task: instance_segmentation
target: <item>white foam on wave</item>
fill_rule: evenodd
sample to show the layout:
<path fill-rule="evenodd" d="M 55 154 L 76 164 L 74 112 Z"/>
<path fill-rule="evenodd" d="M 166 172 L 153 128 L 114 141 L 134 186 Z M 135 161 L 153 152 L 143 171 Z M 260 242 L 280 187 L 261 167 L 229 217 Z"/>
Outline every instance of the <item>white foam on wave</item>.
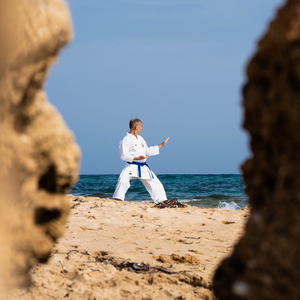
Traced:
<path fill-rule="evenodd" d="M 192 199 L 178 199 L 179 202 L 187 203 L 192 201 L 193 200 L 195 199 L 190 200 Z"/>
<path fill-rule="evenodd" d="M 218 205 L 218 208 L 223 209 L 238 210 L 242 208 L 239 206 L 234 202 L 233 201 L 229 203 L 227 202 L 222 202 L 220 201 Z"/>

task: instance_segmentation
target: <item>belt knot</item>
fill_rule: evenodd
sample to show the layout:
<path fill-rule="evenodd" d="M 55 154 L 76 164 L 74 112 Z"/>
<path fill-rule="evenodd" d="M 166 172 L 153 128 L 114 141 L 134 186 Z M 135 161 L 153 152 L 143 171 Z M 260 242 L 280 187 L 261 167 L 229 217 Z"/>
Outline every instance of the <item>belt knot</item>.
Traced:
<path fill-rule="evenodd" d="M 127 163 L 136 165 L 138 166 L 138 170 L 139 178 L 141 178 L 141 167 L 146 165 L 150 171 L 151 173 L 152 179 L 154 179 L 154 177 L 150 168 L 146 162 L 138 162 L 132 161 L 134 162 L 127 162 Z"/>

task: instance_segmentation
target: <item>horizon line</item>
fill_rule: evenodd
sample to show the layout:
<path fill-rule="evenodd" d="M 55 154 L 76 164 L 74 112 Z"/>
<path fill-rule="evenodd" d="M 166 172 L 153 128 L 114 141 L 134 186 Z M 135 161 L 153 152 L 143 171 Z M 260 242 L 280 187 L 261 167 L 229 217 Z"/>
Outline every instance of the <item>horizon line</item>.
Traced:
<path fill-rule="evenodd" d="M 156 172 L 156 175 L 242 175 L 242 173 L 171 173 L 157 174 Z M 111 175 L 119 175 L 117 176 L 121 175 L 119 173 L 115 174 L 98 174 L 94 173 L 92 174 L 79 174 L 79 176 L 86 175 L 106 175 L 104 176 Z"/>

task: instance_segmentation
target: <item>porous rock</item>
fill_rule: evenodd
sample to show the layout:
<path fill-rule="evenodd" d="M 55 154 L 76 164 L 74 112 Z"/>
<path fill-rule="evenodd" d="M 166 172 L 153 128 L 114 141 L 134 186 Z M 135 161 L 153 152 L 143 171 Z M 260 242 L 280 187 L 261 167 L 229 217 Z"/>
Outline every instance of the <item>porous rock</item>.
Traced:
<path fill-rule="evenodd" d="M 243 101 L 245 113 L 244 126 L 251 136 L 251 148 L 253 156 L 243 164 L 242 169 L 247 193 L 251 207 L 251 214 L 243 236 L 236 246 L 232 255 L 223 261 L 215 273 L 213 287 L 216 297 L 221 300 L 233 299 L 290 299 L 300 299 L 300 194 L 300 38 L 300 0 L 289 0 L 278 11 L 276 18 L 270 25 L 264 37 L 259 41 L 256 53 L 250 61 L 247 68 L 247 74 L 248 80 L 243 89 Z"/>
<path fill-rule="evenodd" d="M 50 67 L 55 61 L 59 51 L 71 38 L 71 30 L 69 13 L 65 5 L 59 0 L 1 0 L 0 5 L 0 39 L 1 43 L 0 56 L 0 208 L 0 295 L 4 287 L 29 285 L 30 280 L 28 274 L 31 267 L 38 262 L 44 262 L 48 259 L 55 241 L 62 233 L 69 211 L 69 204 L 64 195 L 77 179 L 77 171 L 79 159 L 79 149 L 75 144 L 72 135 L 66 127 L 62 119 L 54 107 L 49 104 L 43 89 L 43 83 Z"/>

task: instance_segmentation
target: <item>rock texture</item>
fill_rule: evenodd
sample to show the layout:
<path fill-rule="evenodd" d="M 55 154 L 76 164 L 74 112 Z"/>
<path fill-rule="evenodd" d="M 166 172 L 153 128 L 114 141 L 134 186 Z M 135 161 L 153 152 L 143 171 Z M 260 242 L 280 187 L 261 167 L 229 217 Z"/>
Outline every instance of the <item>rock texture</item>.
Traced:
<path fill-rule="evenodd" d="M 258 44 L 257 52 L 248 64 L 247 71 L 248 81 L 243 90 L 245 114 L 244 126 L 249 132 L 251 136 L 251 148 L 254 156 L 243 164 L 242 168 L 252 211 L 245 233 L 236 246 L 232 255 L 222 263 L 215 273 L 213 287 L 216 295 L 220 300 L 235 299 L 300 299 L 300 194 L 300 38 L 300 0 L 290 0 L 279 10 L 275 19 L 270 25 L 268 31 Z"/>
<path fill-rule="evenodd" d="M 0 292 L 4 287 L 29 285 L 28 271 L 35 263 L 47 261 L 52 249 L 54 242 L 61 234 L 69 212 L 69 204 L 64 195 L 76 180 L 79 157 L 79 151 L 73 140 L 72 134 L 68 131 L 62 119 L 54 108 L 49 104 L 43 91 L 43 83 L 49 68 L 55 61 L 59 51 L 70 39 L 71 33 L 69 14 L 64 4 L 58 0 L 2 0 L 0 4 L 0 38 L 1 42 L 0 57 L 0 204 Z"/>

